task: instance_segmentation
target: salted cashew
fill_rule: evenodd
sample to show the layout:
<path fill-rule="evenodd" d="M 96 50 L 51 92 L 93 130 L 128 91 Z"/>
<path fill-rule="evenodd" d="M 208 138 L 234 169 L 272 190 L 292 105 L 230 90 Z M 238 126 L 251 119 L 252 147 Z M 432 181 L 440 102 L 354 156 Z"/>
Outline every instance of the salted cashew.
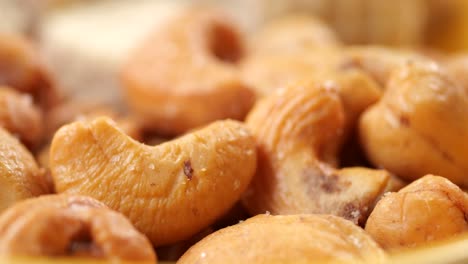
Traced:
<path fill-rule="evenodd" d="M 235 121 L 218 121 L 204 128 L 174 140 L 152 147 L 138 143 L 123 133 L 108 118 L 99 118 L 91 122 L 77 122 L 63 127 L 56 133 L 51 145 L 50 166 L 57 192 L 88 195 L 97 199 L 128 217 L 137 228 L 148 236 L 155 246 L 161 245 L 186 239 L 205 228 L 225 212 L 238 200 L 250 181 L 256 169 L 256 152 L 254 139 L 242 123 Z"/>
<path fill-rule="evenodd" d="M 385 249 L 392 250 L 417 246 L 429 242 L 451 237 L 468 231 L 468 225 L 467 221 L 468 213 L 468 194 L 464 193 L 460 188 L 443 177 L 429 175 L 415 181 L 396 193 L 388 193 L 379 201 L 368 219 L 365 230 Z"/>
<path fill-rule="evenodd" d="M 39 169 L 34 158 L 28 150 L 13 136 L 5 130 L 0 127 L 0 211 L 2 211 L 6 208 L 19 201 L 24 199 L 33 197 L 48 193 L 51 190 L 43 171 Z"/>
<path fill-rule="evenodd" d="M 21 92 L 31 94 L 37 103 L 44 109 L 48 109 L 57 103 L 60 99 L 60 95 L 52 79 L 43 64 L 38 53 L 30 42 L 18 35 L 14 35 L 5 33 L 0 33 L 0 85 L 5 85 L 16 89 Z"/>
<path fill-rule="evenodd" d="M 351 116 L 345 114 L 357 110 L 352 108 L 346 109 L 345 99 L 340 99 L 339 88 L 327 83 L 320 85 L 301 83 L 278 91 L 258 102 L 247 118 L 246 123 L 256 138 L 258 146 L 258 168 L 255 176 L 243 199 L 245 205 L 252 214 L 268 211 L 274 214 L 317 213 L 338 215 L 357 223 L 363 223 L 375 202 L 389 187 L 396 188 L 390 174 L 383 170 L 376 170 L 358 167 L 337 169 L 337 153 L 345 138 L 348 124 L 346 118 Z"/>
<path fill-rule="evenodd" d="M 361 117 L 359 124 L 359 132 L 362 145 L 369 159 L 375 166 L 386 169 L 407 180 L 415 180 L 427 174 L 432 173 L 445 177 L 459 185 L 468 186 L 468 178 L 466 174 L 468 170 L 468 144 L 465 140 L 468 134 L 468 96 L 463 88 L 455 82 L 435 64 L 408 63 L 397 70 L 392 74 L 382 99 L 376 104 L 366 110 Z"/>
<path fill-rule="evenodd" d="M 324 48 L 339 48 L 342 46 L 336 34 L 323 22 L 313 16 L 301 14 L 291 14 L 274 20 L 268 24 L 259 32 L 254 34 L 250 49 L 250 53 L 257 54 L 300 54 L 309 51 Z"/>
<path fill-rule="evenodd" d="M 20 93 L 8 87 L 4 87 L 0 86 L 0 127 L 2 127 L 11 133 L 18 136 L 22 142 L 31 147 L 36 146 L 41 142 L 43 135 L 43 118 L 41 110 L 33 104 L 32 100 L 30 95 Z"/>
<path fill-rule="evenodd" d="M 101 259 L 135 261 L 142 261 L 152 263 L 156 263 L 156 256 L 150 242 L 143 234 L 139 233 L 123 215 L 109 209 L 103 204 L 89 197 L 81 196 L 57 195 L 48 195 L 19 202 L 5 211 L 0 217 L 0 255 L 7 256 L 39 256 L 62 257 L 75 257 Z"/>
<path fill-rule="evenodd" d="M 387 254 L 362 229 L 351 222 L 336 216 L 326 215 L 304 215 L 275 216 L 269 215 L 258 215 L 243 222 L 220 230 L 208 236 L 189 249 L 177 263 L 179 264 L 192 263 L 253 263 L 257 264 L 264 263 L 349 263 L 384 263 Z"/>
<path fill-rule="evenodd" d="M 244 118 L 254 101 L 254 94 L 242 81 L 238 70 L 235 64 L 243 54 L 243 41 L 233 25 L 229 23 L 223 15 L 212 11 L 191 9 L 168 21 L 167 26 L 156 32 L 130 57 L 122 72 L 122 78 L 128 104 L 148 129 L 165 134 L 176 135 L 219 119 L 231 118 L 238 119 Z"/>

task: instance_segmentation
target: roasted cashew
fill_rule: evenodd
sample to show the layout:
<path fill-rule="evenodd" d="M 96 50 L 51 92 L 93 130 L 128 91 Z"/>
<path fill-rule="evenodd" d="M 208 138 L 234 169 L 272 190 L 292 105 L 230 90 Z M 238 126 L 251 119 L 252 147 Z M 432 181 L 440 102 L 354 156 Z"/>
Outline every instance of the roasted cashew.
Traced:
<path fill-rule="evenodd" d="M 43 171 L 39 169 L 34 158 L 31 154 L 18 140 L 0 127 L 0 211 L 2 211 L 13 204 L 21 200 L 37 196 L 48 193 L 51 189 L 48 185 Z"/>
<path fill-rule="evenodd" d="M 320 213 L 337 215 L 362 224 L 374 203 L 387 188 L 393 185 L 393 179 L 388 172 L 358 167 L 336 170 L 338 150 L 343 142 L 348 118 L 355 115 L 344 115 L 357 110 L 350 107 L 343 102 L 353 97 L 340 98 L 339 88 L 329 83 L 318 85 L 306 83 L 288 87 L 266 97 L 257 104 L 247 118 L 246 122 L 256 138 L 258 145 L 258 166 L 256 175 L 244 197 L 244 203 L 251 213 L 259 213 L 267 211 L 276 214 Z"/>
<path fill-rule="evenodd" d="M 379 201 L 368 219 L 366 226 L 366 231 L 382 246 L 386 249 L 394 249 L 417 246 L 432 241 L 444 239 L 468 231 L 467 216 L 468 218 L 468 195 L 457 186 L 446 179 L 441 177 L 429 175 L 415 181 L 396 193 L 388 193 Z"/>
<path fill-rule="evenodd" d="M 32 102 L 30 95 L 18 93 L 17 91 L 10 88 L 0 86 L 0 127 L 4 128 L 12 134 L 17 135 L 20 139 L 23 142 L 30 147 L 36 146 L 41 142 L 43 135 L 43 118 L 41 110 L 36 107 Z"/>
<path fill-rule="evenodd" d="M 357 263 L 383 263 L 387 257 L 384 251 L 361 228 L 346 220 L 339 217 L 328 215 L 305 215 L 272 216 L 268 215 L 258 215 L 243 222 L 220 230 L 208 236 L 189 249 L 177 263 L 179 264 L 192 263 L 252 263 L 256 264 L 265 263 L 342 263 L 346 262 Z"/>
<path fill-rule="evenodd" d="M 56 133 L 51 146 L 50 166 L 57 192 L 88 195 L 101 201 L 110 207 L 125 214 L 137 228 L 148 236 L 155 246 L 186 239 L 206 227 L 225 212 L 235 203 L 246 188 L 255 172 L 256 164 L 255 141 L 243 124 L 236 121 L 218 121 L 202 129 L 155 147 L 146 146 L 135 141 L 120 131 L 109 119 L 99 118 L 92 122 L 77 122 L 63 127 Z"/>
<path fill-rule="evenodd" d="M 156 32 L 133 54 L 124 68 L 122 78 L 126 93 L 127 102 L 148 129 L 161 133 L 176 135 L 196 127 L 207 124 L 215 120 L 227 118 L 243 119 L 254 102 L 254 93 L 242 83 L 237 67 L 233 64 L 239 60 L 243 53 L 243 45 L 240 37 L 233 26 L 220 14 L 211 11 L 201 10 L 190 10 L 173 19 L 160 31 Z"/>
<path fill-rule="evenodd" d="M 156 257 L 153 249 L 148 239 L 136 230 L 124 216 L 109 209 L 103 204 L 89 197 L 81 196 L 55 195 L 49 195 L 20 202 L 9 208 L 0 216 L 0 255 L 7 256 L 43 256 L 62 257 L 66 256 L 103 259 L 135 261 L 143 261 L 155 263 Z"/>
<path fill-rule="evenodd" d="M 54 105 L 60 100 L 60 96 L 49 74 L 45 68 L 38 54 L 27 40 L 19 36 L 2 33 L 0 35 L 0 85 L 5 85 L 17 89 L 18 91 L 31 94 L 37 103 L 44 109 L 48 109 Z"/>
<path fill-rule="evenodd" d="M 375 166 L 386 169 L 408 180 L 414 180 L 429 173 L 436 174 L 447 178 L 457 184 L 468 186 L 468 178 L 466 174 L 468 170 L 468 143 L 465 139 L 468 135 L 468 95 L 463 88 L 452 80 L 435 64 L 408 63 L 397 70 L 392 74 L 387 86 L 385 94 L 379 102 L 365 111 L 360 120 L 359 128 L 361 143 L 369 159 Z"/>

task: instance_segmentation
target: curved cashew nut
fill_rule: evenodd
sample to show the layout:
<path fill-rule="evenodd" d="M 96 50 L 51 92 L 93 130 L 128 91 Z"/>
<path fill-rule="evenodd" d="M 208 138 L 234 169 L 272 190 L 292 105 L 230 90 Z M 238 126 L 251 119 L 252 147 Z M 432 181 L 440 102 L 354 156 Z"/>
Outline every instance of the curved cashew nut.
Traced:
<path fill-rule="evenodd" d="M 110 207 L 125 214 L 139 230 L 146 234 L 155 245 L 161 245 L 185 239 L 206 227 L 225 212 L 239 199 L 241 194 L 246 188 L 255 172 L 256 164 L 255 140 L 241 123 L 234 121 L 218 121 L 198 131 L 154 147 L 150 147 L 136 142 L 117 129 L 109 119 L 99 118 L 92 122 L 77 122 L 63 127 L 56 133 L 51 146 L 50 166 L 57 192 L 61 192 L 88 195 L 100 200 Z"/>
<path fill-rule="evenodd" d="M 459 187 L 442 177 L 429 175 L 415 181 L 396 193 L 388 193 L 379 201 L 370 215 L 366 224 L 366 231 L 382 246 L 387 249 L 395 249 L 405 247 L 412 247 L 429 242 L 451 237 L 468 231 L 468 225 L 467 221 L 468 213 L 468 195 L 462 191 Z"/>
<path fill-rule="evenodd" d="M 31 94 L 35 99 L 44 109 L 48 109 L 54 105 L 59 101 L 60 97 L 54 83 L 46 70 L 37 53 L 29 42 L 19 36 L 2 33 L 0 36 L 0 85 L 4 85 L 9 86 L 23 92 Z"/>
<path fill-rule="evenodd" d="M 82 196 L 54 195 L 50 195 L 19 202 L 5 211 L 0 217 L 0 255 L 21 256 L 76 256 L 92 258 L 115 259 L 133 261 L 156 261 L 156 257 L 152 247 L 147 238 L 136 230 L 124 216 L 109 209 L 103 204 L 91 198 Z"/>
<path fill-rule="evenodd" d="M 417 63 L 410 63 L 399 68 L 391 77 L 386 92 L 381 100 L 367 110 L 361 117 L 359 131 L 363 147 L 372 163 L 377 166 L 388 170 L 408 180 L 414 180 L 429 173 L 433 173 L 447 178 L 457 184 L 468 186 L 468 143 L 464 140 L 468 135 L 468 96 L 463 88 L 455 83 L 434 64 L 424 65 Z"/>
<path fill-rule="evenodd" d="M 39 169 L 34 158 L 31 154 L 18 140 L 0 127 L 0 211 L 3 211 L 4 209 L 21 200 L 41 195 L 49 192 L 50 188 L 48 185 L 43 171 Z"/>
<path fill-rule="evenodd" d="M 148 129 L 167 134 L 179 134 L 196 127 L 207 124 L 215 120 L 227 118 L 243 119 L 255 100 L 253 92 L 242 83 L 236 66 L 232 64 L 242 56 L 243 48 L 240 37 L 233 26 L 220 14 L 199 10 L 191 10 L 174 19 L 160 32 L 155 32 L 142 47 L 135 52 L 124 68 L 122 77 L 129 105 L 140 117 Z"/>
<path fill-rule="evenodd" d="M 27 146 L 36 146 L 41 142 L 43 134 L 42 113 L 33 103 L 30 96 L 21 94 L 14 90 L 8 87 L 4 87 L 0 86 L 0 126 L 4 128 L 11 133 L 19 136 L 19 137 Z"/>
<path fill-rule="evenodd" d="M 377 199 L 392 184 L 390 175 L 386 171 L 361 168 L 334 169 L 337 162 L 337 152 L 343 141 L 346 127 L 346 118 L 343 105 L 338 90 L 325 84 L 320 86 L 305 84 L 299 84 L 277 92 L 259 102 L 248 116 L 246 123 L 257 139 L 259 152 L 257 173 L 244 197 L 244 203 L 251 213 L 258 213 L 269 211 L 274 214 L 320 213 L 337 215 L 361 224 Z"/>
<path fill-rule="evenodd" d="M 292 215 L 282 216 L 258 215 L 243 222 L 220 230 L 208 236 L 190 248 L 177 263 L 183 264 L 189 263 L 287 263 L 292 261 L 300 263 L 328 263 L 361 262 L 383 263 L 387 257 L 384 251 L 361 228 L 342 218 L 329 215 Z"/>

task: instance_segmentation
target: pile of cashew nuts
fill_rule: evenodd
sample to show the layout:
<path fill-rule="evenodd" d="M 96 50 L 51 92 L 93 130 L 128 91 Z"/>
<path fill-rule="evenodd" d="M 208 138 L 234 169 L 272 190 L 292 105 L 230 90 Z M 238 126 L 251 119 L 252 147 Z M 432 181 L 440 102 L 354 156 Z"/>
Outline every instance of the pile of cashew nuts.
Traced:
<path fill-rule="evenodd" d="M 383 263 L 395 252 L 456 236 L 468 230 L 468 196 L 462 189 L 468 187 L 468 99 L 468 57 L 378 47 L 344 45 L 326 25 L 314 18 L 296 15 L 275 21 L 253 36 L 247 38 L 218 10 L 190 9 L 168 21 L 166 26 L 156 31 L 130 55 L 119 76 L 129 111 L 119 112 L 106 106 L 79 104 L 63 96 L 32 43 L 17 36 L 0 35 L 0 256 L 56 257 L 155 262 L 159 260 L 176 260 L 180 263 L 264 263 L 342 261 Z"/>

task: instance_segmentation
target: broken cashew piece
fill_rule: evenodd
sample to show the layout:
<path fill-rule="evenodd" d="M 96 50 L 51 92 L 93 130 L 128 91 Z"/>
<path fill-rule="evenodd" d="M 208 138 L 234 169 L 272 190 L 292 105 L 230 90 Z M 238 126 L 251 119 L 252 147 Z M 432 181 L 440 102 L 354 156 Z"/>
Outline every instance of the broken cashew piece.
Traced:
<path fill-rule="evenodd" d="M 259 215 L 237 224 L 220 230 L 208 236 L 190 248 L 181 258 L 178 262 L 179 264 L 192 263 L 252 263 L 256 264 L 267 263 L 288 263 L 292 261 L 299 263 L 342 263 L 346 262 L 357 263 L 384 263 L 386 255 L 376 242 L 359 227 L 348 221 L 339 217 L 328 215 L 305 215 L 289 215 L 285 216 Z"/>
<path fill-rule="evenodd" d="M 34 48 L 32 44 L 18 35 L 0 33 L 0 85 L 4 85 L 9 86 L 23 93 L 28 93 L 32 95 L 36 103 L 46 110 L 53 106 L 60 100 L 60 96 L 56 87 L 39 56 L 38 52 Z"/>
<path fill-rule="evenodd" d="M 361 117 L 359 125 L 359 132 L 362 145 L 369 159 L 375 166 L 386 169 L 407 180 L 412 181 L 430 173 L 436 174 L 447 178 L 456 184 L 468 187 L 468 143 L 465 139 L 468 135 L 468 96 L 462 86 L 455 82 L 435 64 L 424 65 L 417 63 L 408 63 L 397 70 L 392 74 L 385 93 L 379 102 L 366 110 Z"/>
<path fill-rule="evenodd" d="M 428 175 L 410 184 L 396 193 L 388 193 L 379 201 L 368 219 L 366 226 L 366 230 L 380 245 L 386 249 L 391 250 L 399 249 L 421 245 L 433 241 L 441 240 L 468 231 L 467 216 L 468 218 L 468 195 L 461 190 L 460 188 L 443 177 Z"/>
<path fill-rule="evenodd" d="M 48 193 L 51 190 L 47 183 L 48 183 L 42 170 L 40 170 L 33 156 L 18 140 L 2 128 L 0 128 L 0 211 L 4 210 L 8 207 L 21 200 L 37 196 Z"/>
<path fill-rule="evenodd" d="M 345 138 L 346 120 L 345 109 L 338 90 L 332 86 L 301 83 L 276 92 L 260 101 L 250 113 L 246 122 L 257 140 L 258 148 L 258 166 L 256 175 L 244 196 L 243 202 L 253 215 L 267 211 L 276 214 L 320 213 L 341 216 L 354 222 L 362 224 L 376 201 L 390 186 L 397 186 L 389 173 L 383 170 L 377 170 L 358 167 L 337 169 L 337 153 Z"/>
<path fill-rule="evenodd" d="M 101 201 L 113 209 L 119 211 L 128 217 L 137 228 L 148 236 L 155 246 L 166 244 L 186 239 L 205 228 L 229 209 L 240 197 L 246 188 L 255 172 L 256 166 L 256 153 L 254 139 L 242 123 L 235 121 L 218 121 L 204 128 L 174 140 L 152 147 L 136 142 L 119 130 L 113 122 L 106 118 L 99 118 L 91 122 L 77 122 L 63 127 L 56 133 L 51 145 L 50 166 L 57 192 L 88 195 Z"/>
<path fill-rule="evenodd" d="M 128 103 L 130 107 L 140 119 L 147 129 L 163 134 L 174 135 L 183 133 L 191 129 L 219 119 L 231 118 L 236 119 L 243 119 L 253 104 L 255 95 L 241 80 L 239 72 L 235 64 L 243 54 L 243 46 L 241 38 L 234 27 L 222 15 L 212 11 L 200 10 L 195 9 L 187 11 L 173 19 L 160 31 L 156 32 L 131 56 L 122 73 L 122 78 Z"/>
<path fill-rule="evenodd" d="M 0 86 L 0 127 L 2 127 L 12 134 L 17 135 L 24 144 L 30 147 L 36 146 L 41 142 L 43 135 L 43 123 L 42 125 L 43 118 L 41 110 L 34 105 L 30 96 L 26 94 L 22 94 L 8 87 L 4 87 Z"/>
<path fill-rule="evenodd" d="M 109 209 L 103 204 L 89 197 L 81 196 L 57 195 L 48 195 L 19 202 L 8 209 L 0 216 L 0 255 L 7 256 L 38 256 L 61 257 L 73 257 L 135 261 L 156 262 L 156 256 L 149 240 L 142 234 L 138 232 L 124 216 Z"/>

